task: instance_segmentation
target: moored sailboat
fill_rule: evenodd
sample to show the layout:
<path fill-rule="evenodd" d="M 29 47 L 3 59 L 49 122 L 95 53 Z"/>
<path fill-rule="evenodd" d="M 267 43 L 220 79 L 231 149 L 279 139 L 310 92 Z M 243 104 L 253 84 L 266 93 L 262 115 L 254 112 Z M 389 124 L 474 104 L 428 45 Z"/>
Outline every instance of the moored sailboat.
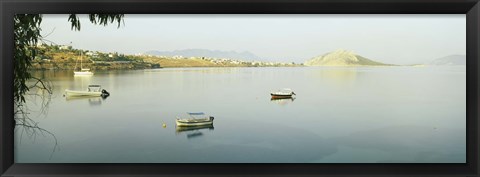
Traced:
<path fill-rule="evenodd" d="M 74 71 L 74 75 L 77 76 L 89 76 L 93 75 L 93 71 L 92 73 L 89 68 L 83 68 L 83 54 L 82 52 L 80 58 L 81 64 L 80 69 L 82 69 L 78 71 Z M 75 67 L 76 69 L 76 66 Z"/>

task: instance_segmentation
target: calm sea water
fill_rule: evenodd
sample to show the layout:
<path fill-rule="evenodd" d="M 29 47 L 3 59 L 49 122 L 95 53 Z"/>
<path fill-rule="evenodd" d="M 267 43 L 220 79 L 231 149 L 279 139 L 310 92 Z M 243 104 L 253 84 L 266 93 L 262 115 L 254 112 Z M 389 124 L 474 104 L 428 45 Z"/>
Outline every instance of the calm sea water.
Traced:
<path fill-rule="evenodd" d="M 45 113 L 37 111 L 41 99 L 29 100 L 30 116 L 43 128 L 54 134 L 58 144 L 55 148 L 55 140 L 50 134 L 32 133 L 18 126 L 15 135 L 15 163 L 211 163 L 234 163 L 241 162 L 256 163 L 446 163 L 466 163 L 466 67 L 295 67 L 291 68 L 178 68 L 147 70 L 97 72 L 91 77 L 74 77 L 71 71 L 55 71 L 34 72 L 35 76 L 49 79 L 53 86 L 53 95 Z M 203 112 L 215 117 L 213 127 L 193 130 L 175 128 L 175 116 L 185 116 L 187 112 Z M 112 94 L 107 98 L 81 98 L 73 99 L 62 97 L 65 89 L 85 90 L 88 84 L 99 84 Z M 292 88 L 297 94 L 296 99 L 271 100 L 269 93 L 281 88 Z"/>

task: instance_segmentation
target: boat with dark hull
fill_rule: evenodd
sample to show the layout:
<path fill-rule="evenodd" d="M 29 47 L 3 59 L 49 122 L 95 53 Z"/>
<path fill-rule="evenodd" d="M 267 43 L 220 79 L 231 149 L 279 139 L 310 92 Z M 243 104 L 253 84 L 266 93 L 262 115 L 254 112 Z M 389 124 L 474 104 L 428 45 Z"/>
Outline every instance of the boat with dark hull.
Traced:
<path fill-rule="evenodd" d="M 290 89 L 285 88 L 285 89 L 280 90 L 276 91 L 270 93 L 273 100 L 274 99 L 279 99 L 292 98 L 294 94 L 295 96 L 296 94 Z"/>

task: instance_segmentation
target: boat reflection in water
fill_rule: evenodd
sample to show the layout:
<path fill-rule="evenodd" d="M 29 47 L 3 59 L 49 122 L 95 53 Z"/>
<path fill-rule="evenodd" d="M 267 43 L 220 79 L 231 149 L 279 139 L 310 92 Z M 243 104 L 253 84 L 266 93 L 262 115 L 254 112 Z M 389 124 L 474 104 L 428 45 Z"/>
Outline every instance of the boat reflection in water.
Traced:
<path fill-rule="evenodd" d="M 295 99 L 295 97 L 290 97 L 292 98 L 271 98 L 271 102 L 281 105 L 285 105 L 290 103 L 294 101 Z"/>
<path fill-rule="evenodd" d="M 192 138 L 199 137 L 205 135 L 202 133 L 208 130 L 208 131 L 212 131 L 214 130 L 214 126 L 212 125 L 204 125 L 200 126 L 184 127 L 182 127 L 176 126 L 176 135 L 185 133 L 188 139 Z"/>
<path fill-rule="evenodd" d="M 108 96 L 100 96 L 102 97 L 94 96 L 90 96 L 72 97 L 67 96 L 65 97 L 67 102 L 80 101 L 88 101 L 89 105 L 92 106 L 100 106 L 104 100 L 106 100 Z"/>

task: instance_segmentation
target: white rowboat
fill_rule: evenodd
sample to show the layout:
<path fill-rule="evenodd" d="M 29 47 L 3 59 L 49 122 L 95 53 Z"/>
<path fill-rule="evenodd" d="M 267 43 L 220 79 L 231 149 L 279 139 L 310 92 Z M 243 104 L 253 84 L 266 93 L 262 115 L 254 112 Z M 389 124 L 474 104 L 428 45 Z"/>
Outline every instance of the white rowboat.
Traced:
<path fill-rule="evenodd" d="M 210 116 L 209 116 L 202 118 L 195 118 L 194 115 L 204 115 L 204 113 L 187 113 L 193 118 L 189 118 L 181 119 L 177 117 L 176 121 L 176 125 L 179 126 L 197 126 L 212 125 L 213 123 L 214 117 Z"/>

